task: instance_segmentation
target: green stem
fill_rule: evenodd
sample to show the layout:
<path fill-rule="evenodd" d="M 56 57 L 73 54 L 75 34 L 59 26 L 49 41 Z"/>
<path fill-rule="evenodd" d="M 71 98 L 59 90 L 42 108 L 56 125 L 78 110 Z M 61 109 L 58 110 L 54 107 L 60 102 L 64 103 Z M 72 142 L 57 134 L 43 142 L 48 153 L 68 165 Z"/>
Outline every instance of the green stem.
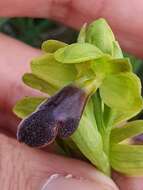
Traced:
<path fill-rule="evenodd" d="M 108 159 L 108 163 L 110 163 L 110 159 L 109 161 L 110 155 L 110 138 L 111 130 L 113 126 L 114 125 L 112 125 L 115 114 L 115 113 L 112 109 L 105 105 L 103 105 L 100 95 L 99 91 L 98 91 L 94 94 L 93 98 L 94 108 L 94 112 L 98 129 L 102 137 L 103 147 L 103 149 Z"/>
<path fill-rule="evenodd" d="M 94 110 L 96 121 L 98 128 L 99 131 L 102 137 L 103 145 L 103 149 L 105 153 L 106 154 L 108 159 L 108 164 L 109 162 L 109 150 L 110 146 L 109 148 L 110 144 L 110 132 L 107 128 L 106 130 L 106 127 L 104 123 L 103 116 L 102 101 L 98 90 L 94 95 L 93 97 L 94 109 Z"/>

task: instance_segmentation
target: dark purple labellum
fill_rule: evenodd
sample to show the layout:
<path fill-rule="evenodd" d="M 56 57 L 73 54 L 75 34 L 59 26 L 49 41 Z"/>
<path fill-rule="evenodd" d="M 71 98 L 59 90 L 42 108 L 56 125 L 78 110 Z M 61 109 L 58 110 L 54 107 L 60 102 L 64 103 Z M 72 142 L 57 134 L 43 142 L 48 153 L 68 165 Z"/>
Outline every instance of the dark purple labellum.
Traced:
<path fill-rule="evenodd" d="M 17 136 L 19 141 L 25 143 L 30 146 L 35 147 L 46 145 L 52 143 L 55 139 L 57 135 L 61 138 L 66 138 L 70 136 L 75 131 L 78 126 L 85 105 L 88 98 L 88 96 L 85 91 L 77 87 L 73 86 L 68 86 L 66 87 L 65 87 L 55 95 L 44 102 L 39 106 L 37 110 L 28 117 L 21 122 L 18 129 Z"/>

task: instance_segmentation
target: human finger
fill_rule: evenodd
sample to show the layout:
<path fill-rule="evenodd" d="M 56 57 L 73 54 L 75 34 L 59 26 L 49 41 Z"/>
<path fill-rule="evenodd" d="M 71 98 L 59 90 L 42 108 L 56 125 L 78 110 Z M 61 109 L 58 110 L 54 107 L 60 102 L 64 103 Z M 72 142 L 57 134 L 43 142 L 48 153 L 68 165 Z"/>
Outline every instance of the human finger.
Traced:
<path fill-rule="evenodd" d="M 140 57 L 143 57 L 143 34 L 142 36 L 143 30 L 143 0 L 131 0 L 133 1 L 127 0 L 122 1 L 108 0 L 87 0 L 89 1 L 77 0 L 35 0 L 33 5 L 33 1 L 15 0 L 0 1 L 0 16 L 26 16 L 31 17 L 50 18 L 61 22 L 72 27 L 79 29 L 83 23 L 92 21 L 99 17 L 103 17 L 107 19 L 116 35 L 123 49 Z"/>
<path fill-rule="evenodd" d="M 91 190 L 116 190 L 118 189 L 111 179 L 105 176 L 100 172 L 90 165 L 82 161 L 66 158 L 39 150 L 30 148 L 22 144 L 16 142 L 16 140 L 8 137 L 3 134 L 0 134 L 0 163 L 1 167 L 0 174 L 1 178 L 0 179 L 0 186 L 4 189 L 19 190 L 53 190 L 57 189 L 62 190 L 71 189 L 76 188 L 74 189 Z"/>

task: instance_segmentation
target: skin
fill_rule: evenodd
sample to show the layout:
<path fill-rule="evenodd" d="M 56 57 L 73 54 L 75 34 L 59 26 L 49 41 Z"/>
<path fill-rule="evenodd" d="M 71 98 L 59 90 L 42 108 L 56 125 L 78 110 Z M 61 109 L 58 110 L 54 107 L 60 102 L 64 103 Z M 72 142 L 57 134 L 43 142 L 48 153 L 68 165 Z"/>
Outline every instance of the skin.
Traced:
<path fill-rule="evenodd" d="M 25 190 L 39 190 L 47 178 L 54 173 L 59 173 L 63 175 L 69 174 L 73 174 L 75 178 L 71 180 L 69 185 L 71 188 L 78 187 L 80 180 L 80 189 L 99 189 L 104 190 L 106 185 L 106 189 L 116 189 L 113 182 L 93 168 L 92 166 L 81 161 L 69 159 L 54 154 L 56 148 L 52 147 L 49 147 L 43 150 L 32 149 L 24 145 L 18 143 L 15 139 L 16 127 L 18 122 L 17 118 L 13 115 L 11 110 L 16 101 L 27 95 L 39 95 L 37 91 L 34 91 L 22 84 L 21 79 L 22 74 L 29 71 L 29 63 L 32 58 L 41 54 L 40 50 L 35 49 L 15 40 L 0 34 L 0 87 L 1 91 L 0 96 L 0 128 L 1 132 L 0 137 L 0 177 L 1 175 L 0 185 L 5 190 Z M 89 22 L 98 17 L 102 17 L 107 18 L 123 49 L 142 58 L 143 56 L 142 48 L 143 50 L 143 26 L 142 22 L 143 14 L 143 0 L 126 0 L 122 1 L 108 0 L 90 0 L 86 1 L 80 0 L 37 0 L 33 1 L 15 0 L 6 0 L 4 1 L 0 1 L 0 16 L 6 16 L 10 17 L 17 16 L 39 17 L 44 18 L 50 18 L 61 22 L 65 24 L 78 29 L 85 21 Z M 113 173 L 113 180 L 117 183 L 121 190 L 143 190 L 143 177 L 126 177 L 120 174 Z M 76 179 L 81 177 L 85 178 L 81 180 Z"/>

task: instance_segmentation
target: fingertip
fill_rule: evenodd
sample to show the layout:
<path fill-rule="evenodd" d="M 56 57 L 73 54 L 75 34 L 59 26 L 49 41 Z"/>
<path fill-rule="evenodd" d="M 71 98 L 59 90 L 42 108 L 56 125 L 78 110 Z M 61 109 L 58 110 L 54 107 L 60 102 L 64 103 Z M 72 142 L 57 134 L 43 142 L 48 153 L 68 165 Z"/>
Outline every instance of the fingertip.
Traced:
<path fill-rule="evenodd" d="M 82 161 L 60 156 L 42 151 L 38 149 L 33 149 L 19 143 L 14 139 L 6 136 L 0 133 L 0 153 L 1 157 L 0 161 L 1 169 L 1 178 L 4 179 L 7 174 L 7 183 L 3 183 L 1 179 L 0 184 L 4 189 L 8 189 L 10 183 L 15 190 L 18 186 L 23 189 L 28 189 L 32 190 L 39 189 L 45 190 L 46 188 L 55 190 L 56 189 L 62 190 L 66 189 L 73 190 L 73 188 L 78 189 L 86 190 L 91 189 L 96 190 L 118 190 L 118 189 L 112 180 L 108 177 L 98 171 L 94 167 L 87 163 Z M 57 177 L 53 179 L 53 174 L 55 177 L 55 173 Z M 10 179 L 13 175 L 12 180 Z"/>
<path fill-rule="evenodd" d="M 55 174 L 51 176 L 47 182 L 46 182 L 41 190 L 56 190 L 54 189 L 63 190 L 71 190 L 75 189 L 82 190 L 99 190 L 117 190 L 117 188 L 111 185 L 111 186 L 103 183 L 99 184 L 94 182 L 87 179 L 81 178 L 76 178 L 70 174 L 69 174 L 65 176 L 61 176 L 57 174 Z"/>

